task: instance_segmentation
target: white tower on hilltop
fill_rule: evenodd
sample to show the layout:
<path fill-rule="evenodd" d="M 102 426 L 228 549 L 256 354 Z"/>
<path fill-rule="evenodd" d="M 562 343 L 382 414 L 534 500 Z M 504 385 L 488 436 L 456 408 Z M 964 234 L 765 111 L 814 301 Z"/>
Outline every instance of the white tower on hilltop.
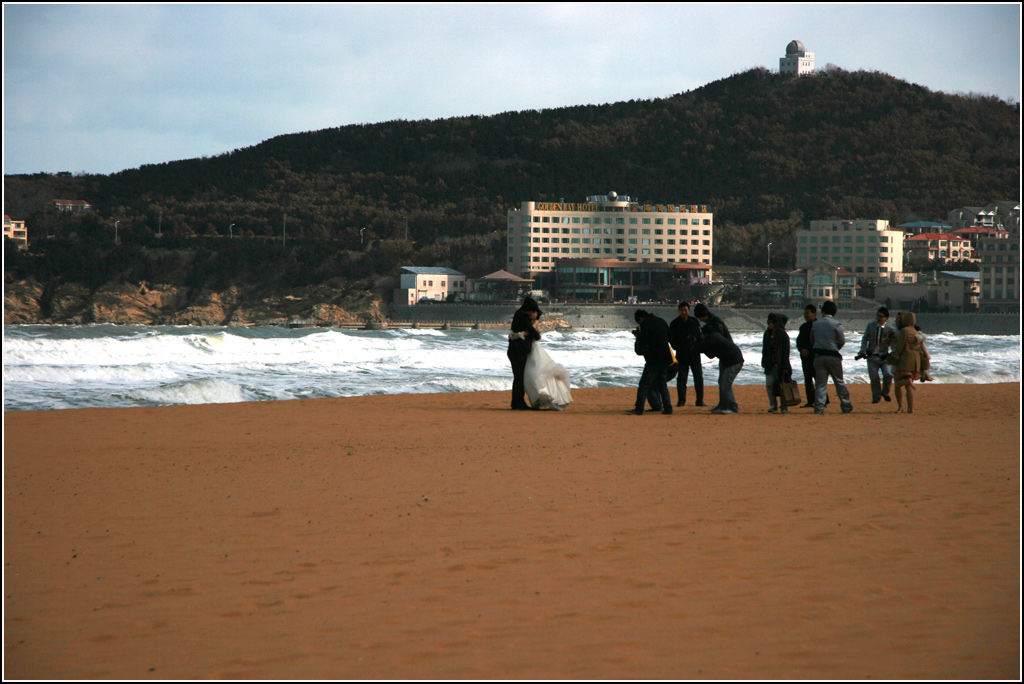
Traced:
<path fill-rule="evenodd" d="M 780 59 L 780 73 L 784 74 L 801 75 L 814 72 L 814 53 L 806 51 L 802 42 L 798 40 L 793 40 L 787 45 L 786 52 L 786 56 Z"/>

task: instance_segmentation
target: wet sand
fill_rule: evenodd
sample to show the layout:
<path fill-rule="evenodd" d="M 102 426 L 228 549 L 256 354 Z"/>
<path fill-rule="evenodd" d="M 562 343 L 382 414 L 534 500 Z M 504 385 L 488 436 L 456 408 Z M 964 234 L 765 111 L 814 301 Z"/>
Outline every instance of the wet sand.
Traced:
<path fill-rule="evenodd" d="M 1020 384 L 924 386 L 914 415 L 894 415 L 895 404 L 871 405 L 867 385 L 851 385 L 854 413 L 769 415 L 762 386 L 737 387 L 741 415 L 715 416 L 691 406 L 671 415 L 626 416 L 635 393 L 627 389 L 578 390 L 566 412 L 509 412 L 507 393 L 484 392 L 174 407 L 5 413 L 5 678 L 558 679 L 792 679 L 1019 678 L 1020 668 Z"/>

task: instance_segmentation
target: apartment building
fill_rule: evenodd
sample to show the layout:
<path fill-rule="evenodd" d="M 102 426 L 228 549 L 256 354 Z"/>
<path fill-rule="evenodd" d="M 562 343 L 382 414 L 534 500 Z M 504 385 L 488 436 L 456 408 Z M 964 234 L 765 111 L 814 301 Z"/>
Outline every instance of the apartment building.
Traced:
<path fill-rule="evenodd" d="M 808 229 L 796 230 L 795 237 L 797 242 L 796 267 L 805 268 L 820 261 L 825 261 L 854 274 L 858 279 L 873 280 L 888 280 L 891 273 L 903 271 L 905 232 L 890 227 L 887 220 L 877 219 L 831 219 L 810 221 Z"/>

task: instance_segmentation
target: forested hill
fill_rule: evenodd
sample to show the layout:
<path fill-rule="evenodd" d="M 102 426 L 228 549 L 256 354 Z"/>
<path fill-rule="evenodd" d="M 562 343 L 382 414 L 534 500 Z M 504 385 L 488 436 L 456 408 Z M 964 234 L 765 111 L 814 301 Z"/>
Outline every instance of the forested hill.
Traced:
<path fill-rule="evenodd" d="M 96 208 L 97 226 L 120 222 L 121 240 L 158 231 L 179 236 L 227 235 L 232 223 L 234 235 L 279 235 L 287 217 L 288 237 L 356 241 L 362 227 L 369 239 L 403 238 L 406 232 L 417 247 L 471 237 L 485 247 L 494 268 L 503 266 L 505 212 L 523 200 L 575 200 L 613 190 L 652 202 L 706 203 L 714 210 L 718 234 L 715 262 L 748 260 L 751 240 L 784 233 L 809 219 L 836 217 L 879 217 L 895 222 L 944 219 L 950 209 L 1020 196 L 1020 107 L 989 96 L 943 94 L 878 73 L 828 68 L 808 77 L 786 77 L 759 67 L 669 98 L 427 121 L 395 121 L 286 135 L 215 157 L 150 165 L 108 176 L 38 175 L 5 177 L 5 213 L 28 220 L 32 239 L 61 230 L 45 202 L 55 197 L 89 200 Z"/>

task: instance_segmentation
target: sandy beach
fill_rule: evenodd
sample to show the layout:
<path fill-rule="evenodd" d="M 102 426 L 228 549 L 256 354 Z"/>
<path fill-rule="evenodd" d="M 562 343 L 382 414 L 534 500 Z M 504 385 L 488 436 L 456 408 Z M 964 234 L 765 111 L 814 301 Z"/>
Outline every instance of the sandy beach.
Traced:
<path fill-rule="evenodd" d="M 690 406 L 671 415 L 626 416 L 635 392 L 629 389 L 579 389 L 566 412 L 509 412 L 507 393 L 487 392 L 144 408 L 5 413 L 4 678 L 113 679 L 243 678 L 262 679 L 794 679 L 1019 678 L 1020 669 L 1020 384 L 920 386 L 915 415 L 894 415 L 895 403 L 871 405 L 868 385 L 851 385 L 854 413 L 769 415 L 763 386 L 737 386 L 741 415 L 717 417 Z"/>

